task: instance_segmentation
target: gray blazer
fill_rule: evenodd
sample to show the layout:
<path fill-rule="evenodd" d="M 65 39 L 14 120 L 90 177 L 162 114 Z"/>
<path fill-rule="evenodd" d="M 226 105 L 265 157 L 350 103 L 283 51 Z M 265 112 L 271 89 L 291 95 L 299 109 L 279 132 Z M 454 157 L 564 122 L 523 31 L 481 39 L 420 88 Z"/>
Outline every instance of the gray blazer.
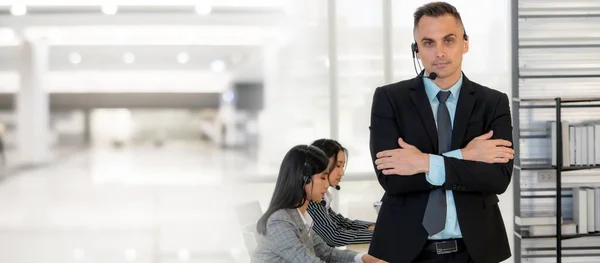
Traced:
<path fill-rule="evenodd" d="M 274 212 L 267 221 L 267 232 L 265 236 L 258 235 L 257 246 L 252 256 L 251 263 L 324 263 L 343 263 L 354 262 L 354 258 L 358 253 L 353 251 L 336 249 L 328 246 L 314 231 L 307 229 L 296 209 L 284 209 Z"/>

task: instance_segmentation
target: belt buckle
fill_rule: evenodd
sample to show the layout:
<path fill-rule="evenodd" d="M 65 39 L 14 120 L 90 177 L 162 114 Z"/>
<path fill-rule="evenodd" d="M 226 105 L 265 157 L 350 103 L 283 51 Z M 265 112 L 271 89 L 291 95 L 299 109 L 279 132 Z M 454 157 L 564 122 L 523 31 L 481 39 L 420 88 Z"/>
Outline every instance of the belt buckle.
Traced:
<path fill-rule="evenodd" d="M 439 242 L 435 243 L 436 251 L 437 254 L 446 254 L 453 253 L 458 251 L 458 245 L 456 240 L 450 240 L 452 241 L 447 241 Z"/>

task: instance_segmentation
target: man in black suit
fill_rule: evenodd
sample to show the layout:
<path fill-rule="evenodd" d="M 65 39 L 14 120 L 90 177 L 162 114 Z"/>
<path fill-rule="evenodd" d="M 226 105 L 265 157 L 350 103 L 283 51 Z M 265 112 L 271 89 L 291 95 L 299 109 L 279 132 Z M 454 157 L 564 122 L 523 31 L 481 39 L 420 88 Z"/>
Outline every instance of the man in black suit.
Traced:
<path fill-rule="evenodd" d="M 377 88 L 373 99 L 370 129 L 370 147 L 379 183 L 385 190 L 369 252 L 373 256 L 392 263 L 419 262 L 457 262 L 496 263 L 511 257 L 506 231 L 499 208 L 497 195 L 505 192 L 511 180 L 514 152 L 512 148 L 512 129 L 509 102 L 507 95 L 470 81 L 461 71 L 462 57 L 468 50 L 468 39 L 459 14 L 452 5 L 442 2 L 434 2 L 418 8 L 414 15 L 414 52 L 423 63 L 424 69 L 416 78 Z"/>

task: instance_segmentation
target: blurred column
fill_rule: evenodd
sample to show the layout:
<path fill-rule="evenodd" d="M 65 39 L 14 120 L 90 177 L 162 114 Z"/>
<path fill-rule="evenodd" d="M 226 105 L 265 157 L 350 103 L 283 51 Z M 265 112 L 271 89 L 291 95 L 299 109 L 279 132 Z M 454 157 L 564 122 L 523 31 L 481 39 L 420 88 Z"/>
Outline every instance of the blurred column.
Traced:
<path fill-rule="evenodd" d="M 84 111 L 83 109 L 84 125 L 83 130 L 84 144 L 88 147 L 91 143 L 91 110 L 89 109 L 85 109 Z"/>
<path fill-rule="evenodd" d="M 336 4 L 336 0 L 328 0 L 328 47 L 329 69 L 329 101 L 330 123 L 330 139 L 339 140 L 339 108 L 338 104 L 339 100 L 338 83 L 338 60 L 337 37 L 337 25 Z"/>
<path fill-rule="evenodd" d="M 329 97 L 330 129 L 330 139 L 339 140 L 339 108 L 338 101 L 339 103 L 338 80 L 338 57 L 337 34 L 338 33 L 337 24 L 336 0 L 329 0 L 327 9 L 328 13 L 327 19 L 328 29 L 328 47 L 329 69 Z M 331 206 L 334 211 L 339 211 L 339 193 L 336 191 L 329 191 L 332 195 L 332 199 Z"/>
<path fill-rule="evenodd" d="M 278 57 L 279 55 L 279 43 L 272 39 L 265 43 L 262 49 L 263 88 L 264 108 L 259 118 L 260 135 L 258 153 L 260 161 L 267 164 L 275 161 L 281 152 L 277 147 L 281 142 L 285 141 L 285 135 L 276 125 L 287 125 L 284 111 L 286 105 L 282 105 L 282 97 L 283 89 L 278 81 L 279 68 L 280 66 Z"/>
<path fill-rule="evenodd" d="M 383 15 L 383 50 L 384 72 L 384 83 L 388 84 L 392 83 L 393 77 L 393 50 L 392 48 L 393 44 L 392 29 L 393 25 L 392 14 L 392 4 L 391 0 L 384 0 L 382 9 Z"/>
<path fill-rule="evenodd" d="M 48 48 L 44 42 L 32 42 L 24 40 L 21 45 L 20 56 L 20 65 L 19 69 L 20 77 L 20 88 L 16 98 L 17 130 L 19 161 L 24 164 L 38 164 L 49 160 L 50 154 L 49 105 L 49 96 L 44 87 L 44 77 L 48 67 Z"/>
<path fill-rule="evenodd" d="M 265 108 L 261 113 L 259 124 L 260 132 L 259 163 L 270 166 L 272 172 L 277 172 L 281 159 L 290 148 L 297 144 L 308 144 L 317 138 L 329 137 L 330 131 L 329 68 L 331 64 L 329 60 L 327 43 L 328 39 L 327 10 L 328 2 L 321 0 L 312 0 L 298 1 L 294 0 L 289 2 L 286 21 L 278 25 L 278 32 L 271 39 L 267 39 L 263 51 L 264 89 Z"/>

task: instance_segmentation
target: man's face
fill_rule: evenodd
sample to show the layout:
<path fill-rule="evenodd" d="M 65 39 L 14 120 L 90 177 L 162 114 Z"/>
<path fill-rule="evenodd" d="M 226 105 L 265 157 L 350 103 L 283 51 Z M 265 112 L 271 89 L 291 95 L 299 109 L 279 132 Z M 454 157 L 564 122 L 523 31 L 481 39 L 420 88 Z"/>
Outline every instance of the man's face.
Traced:
<path fill-rule="evenodd" d="M 438 74 L 438 78 L 446 78 L 460 73 L 463 54 L 468 51 L 468 42 L 463 39 L 464 30 L 460 23 L 450 14 L 447 14 L 442 16 L 436 17 L 423 16 L 420 20 L 415 31 L 415 37 L 418 47 L 417 57 L 422 61 L 424 67 L 428 73 L 434 72 Z"/>

